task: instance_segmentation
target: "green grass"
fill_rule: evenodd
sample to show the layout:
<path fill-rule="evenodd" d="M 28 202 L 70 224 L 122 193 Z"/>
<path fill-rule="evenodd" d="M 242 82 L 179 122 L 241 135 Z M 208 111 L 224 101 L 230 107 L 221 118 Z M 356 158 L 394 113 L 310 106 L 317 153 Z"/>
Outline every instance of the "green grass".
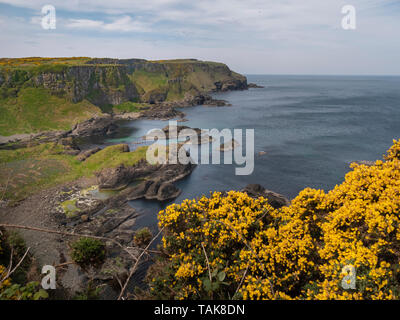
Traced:
<path fill-rule="evenodd" d="M 164 74 L 153 72 L 139 71 L 135 71 L 131 76 L 132 81 L 136 84 L 146 92 L 149 92 L 153 90 L 161 88 L 166 87 L 168 83 L 168 79 L 167 78 Z"/>
<path fill-rule="evenodd" d="M 78 161 L 76 157 L 63 154 L 63 147 L 54 143 L 45 143 L 37 146 L 14 150 L 0 150 L 0 200 L 4 196 L 4 198 L 13 201 L 17 201 L 23 199 L 27 196 L 36 192 L 55 185 L 75 180 L 82 177 L 93 177 L 95 172 L 107 167 L 115 167 L 121 164 L 130 166 L 145 158 L 147 149 L 146 147 L 140 147 L 132 152 L 123 152 L 123 146 L 119 145 L 109 146 L 88 158 L 83 162 Z"/>
<path fill-rule="evenodd" d="M 22 133 L 34 133 L 42 131 L 57 130 L 69 130 L 74 124 L 87 119 L 96 114 L 100 114 L 101 110 L 86 100 L 76 103 L 71 102 L 65 99 L 50 94 L 48 90 L 41 88 L 24 88 L 19 91 L 18 97 L 4 99 L 0 100 L 0 134 L 5 136 Z"/>
<path fill-rule="evenodd" d="M 113 112 L 117 114 L 119 113 L 130 112 L 139 112 L 144 108 L 148 107 L 148 104 L 135 102 L 129 101 L 125 102 L 124 102 L 118 105 L 113 106 Z"/>

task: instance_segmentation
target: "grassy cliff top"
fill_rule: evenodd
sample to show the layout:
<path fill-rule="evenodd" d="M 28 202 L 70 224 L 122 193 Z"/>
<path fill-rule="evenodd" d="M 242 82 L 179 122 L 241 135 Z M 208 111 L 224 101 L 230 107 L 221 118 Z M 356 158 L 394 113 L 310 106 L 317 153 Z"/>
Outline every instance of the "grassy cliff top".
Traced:
<path fill-rule="evenodd" d="M 207 64 L 216 66 L 217 65 L 224 66 L 225 64 L 217 62 L 205 61 L 194 59 L 181 59 L 159 60 L 131 59 L 98 58 L 82 57 L 61 57 L 57 58 L 47 57 L 26 57 L 24 58 L 0 58 L 0 67 L 12 68 L 34 67 L 38 66 L 59 64 L 67 66 L 95 65 L 99 66 L 122 65 L 127 65 L 140 62 L 143 63 L 168 64 Z"/>

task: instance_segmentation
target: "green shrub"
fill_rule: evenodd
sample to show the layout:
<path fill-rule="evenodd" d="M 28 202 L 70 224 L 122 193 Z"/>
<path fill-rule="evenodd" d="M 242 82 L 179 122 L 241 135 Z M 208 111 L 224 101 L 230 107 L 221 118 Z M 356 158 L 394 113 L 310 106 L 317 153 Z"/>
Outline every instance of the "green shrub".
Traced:
<path fill-rule="evenodd" d="M 135 245 L 140 247 L 144 247 L 148 245 L 152 239 L 153 236 L 149 228 L 145 227 L 137 231 L 134 236 L 134 243 Z"/>
<path fill-rule="evenodd" d="M 105 258 L 105 247 L 103 243 L 99 240 L 90 238 L 82 238 L 72 244 L 71 247 L 72 248 L 71 257 L 75 263 L 82 267 L 82 268 L 86 268 L 90 266 L 98 267 L 104 262 Z"/>

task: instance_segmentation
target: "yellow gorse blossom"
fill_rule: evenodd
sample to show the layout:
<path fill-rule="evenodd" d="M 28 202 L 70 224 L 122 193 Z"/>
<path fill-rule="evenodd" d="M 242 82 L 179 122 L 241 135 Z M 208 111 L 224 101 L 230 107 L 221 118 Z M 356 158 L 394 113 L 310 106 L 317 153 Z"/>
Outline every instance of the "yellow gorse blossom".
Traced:
<path fill-rule="evenodd" d="M 154 290 L 163 290 L 163 286 L 173 288 L 173 297 L 178 299 L 211 297 L 204 286 L 204 281 L 213 270 L 222 271 L 226 274 L 223 288 L 219 287 L 219 297 L 226 298 L 233 297 L 247 299 L 398 299 L 400 294 L 400 228 L 400 140 L 394 142 L 383 161 L 377 161 L 372 166 L 352 164 L 352 170 L 346 176 L 344 182 L 329 192 L 307 188 L 299 193 L 290 206 L 279 209 L 273 209 L 265 198 L 253 199 L 244 193 L 233 191 L 225 193 L 215 192 L 209 197 L 204 196 L 196 200 L 185 200 L 180 204 L 171 205 L 159 213 L 159 226 L 166 229 L 162 242 L 165 252 L 169 254 L 168 260 L 171 276 L 161 282 L 155 277 L 151 285 Z M 343 276 L 355 276 L 357 289 L 347 290 L 341 287 Z M 343 267 L 349 265 L 354 266 L 355 273 L 343 274 Z"/>

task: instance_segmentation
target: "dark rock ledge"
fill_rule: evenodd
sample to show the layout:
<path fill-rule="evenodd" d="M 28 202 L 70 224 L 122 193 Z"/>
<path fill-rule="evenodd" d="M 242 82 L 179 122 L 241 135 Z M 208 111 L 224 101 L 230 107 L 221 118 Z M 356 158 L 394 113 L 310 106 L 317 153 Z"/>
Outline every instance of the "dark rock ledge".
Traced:
<path fill-rule="evenodd" d="M 269 200 L 268 201 L 268 202 L 273 208 L 278 209 L 284 206 L 289 206 L 290 202 L 287 198 L 282 195 L 272 191 L 266 189 L 262 186 L 258 184 L 249 184 L 241 191 L 246 193 L 251 197 L 257 198 L 262 196 L 263 197 Z"/>

